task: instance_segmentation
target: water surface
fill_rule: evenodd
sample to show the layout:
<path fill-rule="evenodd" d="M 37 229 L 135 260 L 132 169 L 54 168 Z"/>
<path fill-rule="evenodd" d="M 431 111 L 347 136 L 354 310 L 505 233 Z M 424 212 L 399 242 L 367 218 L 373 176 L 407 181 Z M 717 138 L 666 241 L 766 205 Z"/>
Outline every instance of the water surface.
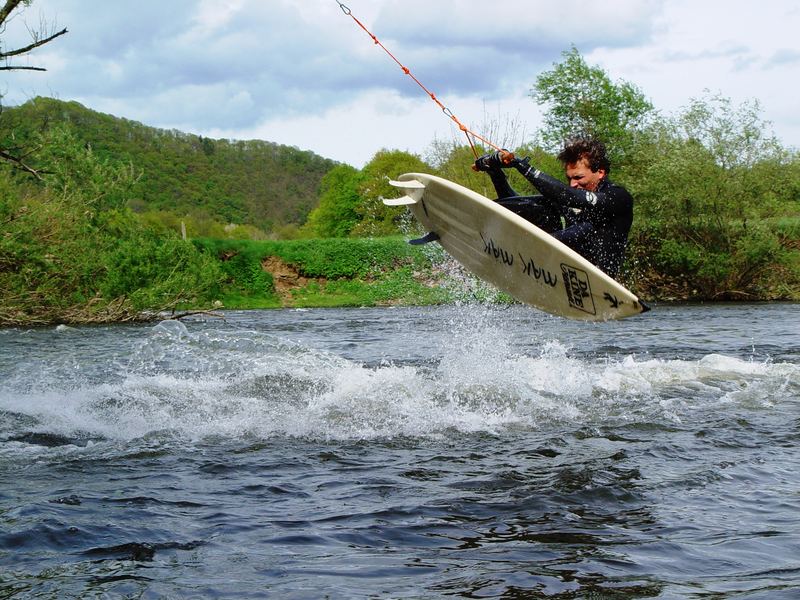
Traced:
<path fill-rule="evenodd" d="M 640 317 L 598 325 L 560 320 L 520 306 L 254 311 L 226 313 L 226 318 L 127 326 L 0 330 L 0 598 L 168 597 L 271 598 L 499 598 L 532 597 L 795 598 L 800 581 L 800 304 L 662 306 Z"/>

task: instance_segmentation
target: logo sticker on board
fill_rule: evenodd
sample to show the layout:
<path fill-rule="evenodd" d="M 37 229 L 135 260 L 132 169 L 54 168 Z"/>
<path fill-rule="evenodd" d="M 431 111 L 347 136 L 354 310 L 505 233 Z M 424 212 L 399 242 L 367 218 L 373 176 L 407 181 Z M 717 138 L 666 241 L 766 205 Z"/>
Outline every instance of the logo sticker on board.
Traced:
<path fill-rule="evenodd" d="M 569 305 L 594 316 L 596 312 L 591 292 L 588 276 L 586 272 L 575 267 L 562 263 L 561 267 L 564 285 Z"/>

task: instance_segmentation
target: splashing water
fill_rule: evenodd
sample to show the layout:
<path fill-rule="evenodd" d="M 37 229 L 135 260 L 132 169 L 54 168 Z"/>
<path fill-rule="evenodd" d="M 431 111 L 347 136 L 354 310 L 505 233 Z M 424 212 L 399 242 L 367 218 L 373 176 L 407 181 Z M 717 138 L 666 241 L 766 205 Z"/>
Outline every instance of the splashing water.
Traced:
<path fill-rule="evenodd" d="M 645 318 L 598 324 L 572 323 L 519 307 L 455 306 L 227 313 L 226 319 L 137 325 L 0 331 L 0 596 L 252 596 L 255 589 L 279 597 L 325 597 L 333 588 L 344 597 L 544 596 L 792 597 L 800 581 L 796 558 L 799 528 L 797 427 L 800 402 L 800 337 L 786 323 L 796 322 L 799 306 L 772 305 L 656 308 Z"/>
<path fill-rule="evenodd" d="M 387 358 L 369 364 L 255 329 L 189 325 L 172 320 L 136 330 L 129 349 L 108 355 L 101 344 L 86 347 L 81 353 L 60 354 L 57 360 L 22 362 L 0 387 L 0 410 L 22 420 L 27 428 L 71 438 L 127 440 L 155 435 L 199 440 L 210 436 L 266 438 L 284 436 L 343 440 L 446 435 L 450 432 L 501 434 L 508 430 L 542 429 L 570 425 L 602 426 L 640 421 L 679 422 L 730 404 L 751 407 L 769 407 L 789 392 L 796 394 L 799 378 L 797 365 L 755 361 L 712 353 L 697 360 L 640 358 L 631 354 L 593 357 L 576 353 L 564 342 L 536 332 L 522 349 L 511 342 L 514 325 L 497 312 L 464 310 L 449 315 L 441 324 L 448 334 L 435 340 L 427 356 L 406 360 Z M 37 332 L 38 338 L 54 337 L 53 344 L 83 342 L 92 330 Z"/>

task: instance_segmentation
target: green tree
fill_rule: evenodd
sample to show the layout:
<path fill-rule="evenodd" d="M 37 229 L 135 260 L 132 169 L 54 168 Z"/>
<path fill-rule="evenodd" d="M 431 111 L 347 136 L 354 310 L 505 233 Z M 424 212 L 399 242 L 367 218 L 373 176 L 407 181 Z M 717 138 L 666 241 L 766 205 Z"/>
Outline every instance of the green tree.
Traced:
<path fill-rule="evenodd" d="M 782 185 L 784 173 L 791 167 L 791 157 L 770 133 L 769 124 L 762 120 L 758 102 L 746 102 L 737 107 L 728 99 L 716 94 L 691 101 L 676 117 L 661 122 L 647 143 L 638 148 L 634 158 L 636 176 L 626 182 L 637 200 L 639 244 L 648 248 L 648 260 L 664 275 L 684 281 L 687 295 L 705 298 L 736 298 L 761 297 L 785 275 L 791 261 L 791 254 L 780 233 L 771 223 L 789 205 L 791 190 Z"/>
<path fill-rule="evenodd" d="M 422 172 L 429 173 L 433 170 L 417 156 L 404 151 L 384 149 L 376 153 L 372 159 L 362 170 L 362 178 L 357 190 L 360 200 L 355 209 L 360 221 L 351 229 L 351 236 L 371 237 L 397 234 L 400 230 L 402 220 L 405 212 L 383 204 L 383 198 L 392 198 L 400 195 L 397 188 L 390 185 L 389 181 L 396 178 L 401 174 L 411 172 Z"/>
<path fill-rule="evenodd" d="M 173 308 L 183 303 L 202 303 L 211 299 L 222 277 L 217 263 L 174 235 L 160 235 L 144 227 L 126 206 L 127 196 L 133 193 L 138 180 L 130 167 L 99 158 L 66 126 L 46 130 L 36 145 L 42 149 L 34 158 L 43 175 L 41 180 L 22 179 L 9 165 L 0 165 L 0 220 L 5 226 L 0 240 L 0 325 L 63 322 L 99 322 L 138 319 L 147 311 L 157 311 Z"/>
<path fill-rule="evenodd" d="M 454 139 L 448 142 L 440 140 L 434 141 L 431 145 L 429 153 L 436 168 L 436 174 L 446 179 L 456 183 L 489 197 L 493 194 L 491 182 L 486 174 L 477 172 L 472 169 L 475 159 L 475 155 L 471 147 L 463 143 L 463 139 Z M 479 148 L 477 151 L 479 155 L 486 153 L 489 149 Z"/>
<path fill-rule="evenodd" d="M 437 157 L 437 165 L 436 174 L 477 192 L 489 198 L 494 198 L 496 193 L 490 179 L 485 173 L 477 172 L 472 169 L 475 159 L 472 148 L 466 145 L 461 145 L 454 143 L 450 145 L 438 144 L 434 150 Z M 557 177 L 563 173 L 563 167 L 556 157 L 534 144 L 526 144 L 511 149 L 517 157 L 528 157 L 536 167 Z M 521 195 L 536 194 L 530 183 L 525 180 L 515 169 L 507 169 L 505 172 L 511 186 Z M 479 154 L 489 151 L 485 149 L 478 149 Z"/>
<path fill-rule="evenodd" d="M 606 143 L 612 163 L 616 166 L 625 164 L 637 140 L 637 135 L 644 131 L 654 113 L 653 105 L 634 84 L 623 81 L 614 83 L 601 68 L 588 65 L 577 49 L 573 47 L 562 54 L 563 62 L 555 63 L 552 70 L 544 72 L 538 76 L 531 93 L 536 102 L 547 107 L 544 117 L 544 127 L 539 136 L 546 149 L 553 151 L 559 148 L 566 139 L 577 134 L 584 134 L 596 137 Z"/>
<path fill-rule="evenodd" d="M 362 174 L 351 165 L 341 164 L 330 170 L 322 179 L 320 187 L 320 197 L 319 204 L 310 213 L 307 221 L 302 229 L 304 234 L 313 237 L 347 237 L 360 219 L 357 210 L 360 199 L 358 190 L 362 180 Z"/>
<path fill-rule="evenodd" d="M 335 165 L 333 161 L 296 148 L 258 140 L 241 141 L 213 140 L 179 132 L 156 129 L 136 122 L 93 111 L 77 103 L 38 97 L 17 107 L 6 108 L 0 119 L 0 146 L 17 144 L 32 150 L 37 135 L 53 125 L 69 123 L 84 144 L 90 146 L 98 157 L 134 165 L 140 174 L 136 196 L 129 197 L 129 205 L 138 212 L 153 211 L 171 212 L 180 215 L 202 213 L 224 226 L 234 224 L 250 224 L 264 231 L 276 231 L 284 225 L 304 223 L 311 209 L 318 203 L 319 185 L 323 176 Z"/>

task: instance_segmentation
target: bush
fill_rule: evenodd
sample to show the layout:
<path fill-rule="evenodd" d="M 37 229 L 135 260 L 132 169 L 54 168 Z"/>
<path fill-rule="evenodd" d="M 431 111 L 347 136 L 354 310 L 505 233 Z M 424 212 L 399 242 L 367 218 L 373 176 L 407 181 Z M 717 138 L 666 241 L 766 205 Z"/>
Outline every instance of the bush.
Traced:
<path fill-rule="evenodd" d="M 0 172 L 0 215 L 6 227 L 0 242 L 0 324 L 111 321 L 143 318 L 149 313 L 174 308 L 180 304 L 208 302 L 217 291 L 221 274 L 219 266 L 173 234 L 160 235 L 144 227 L 126 205 L 137 179 L 131 169 L 103 161 L 77 141 L 67 127 L 45 132 L 40 144 L 44 149 L 37 157 L 37 166 L 48 173 L 37 183 L 21 181 L 4 166 Z"/>

